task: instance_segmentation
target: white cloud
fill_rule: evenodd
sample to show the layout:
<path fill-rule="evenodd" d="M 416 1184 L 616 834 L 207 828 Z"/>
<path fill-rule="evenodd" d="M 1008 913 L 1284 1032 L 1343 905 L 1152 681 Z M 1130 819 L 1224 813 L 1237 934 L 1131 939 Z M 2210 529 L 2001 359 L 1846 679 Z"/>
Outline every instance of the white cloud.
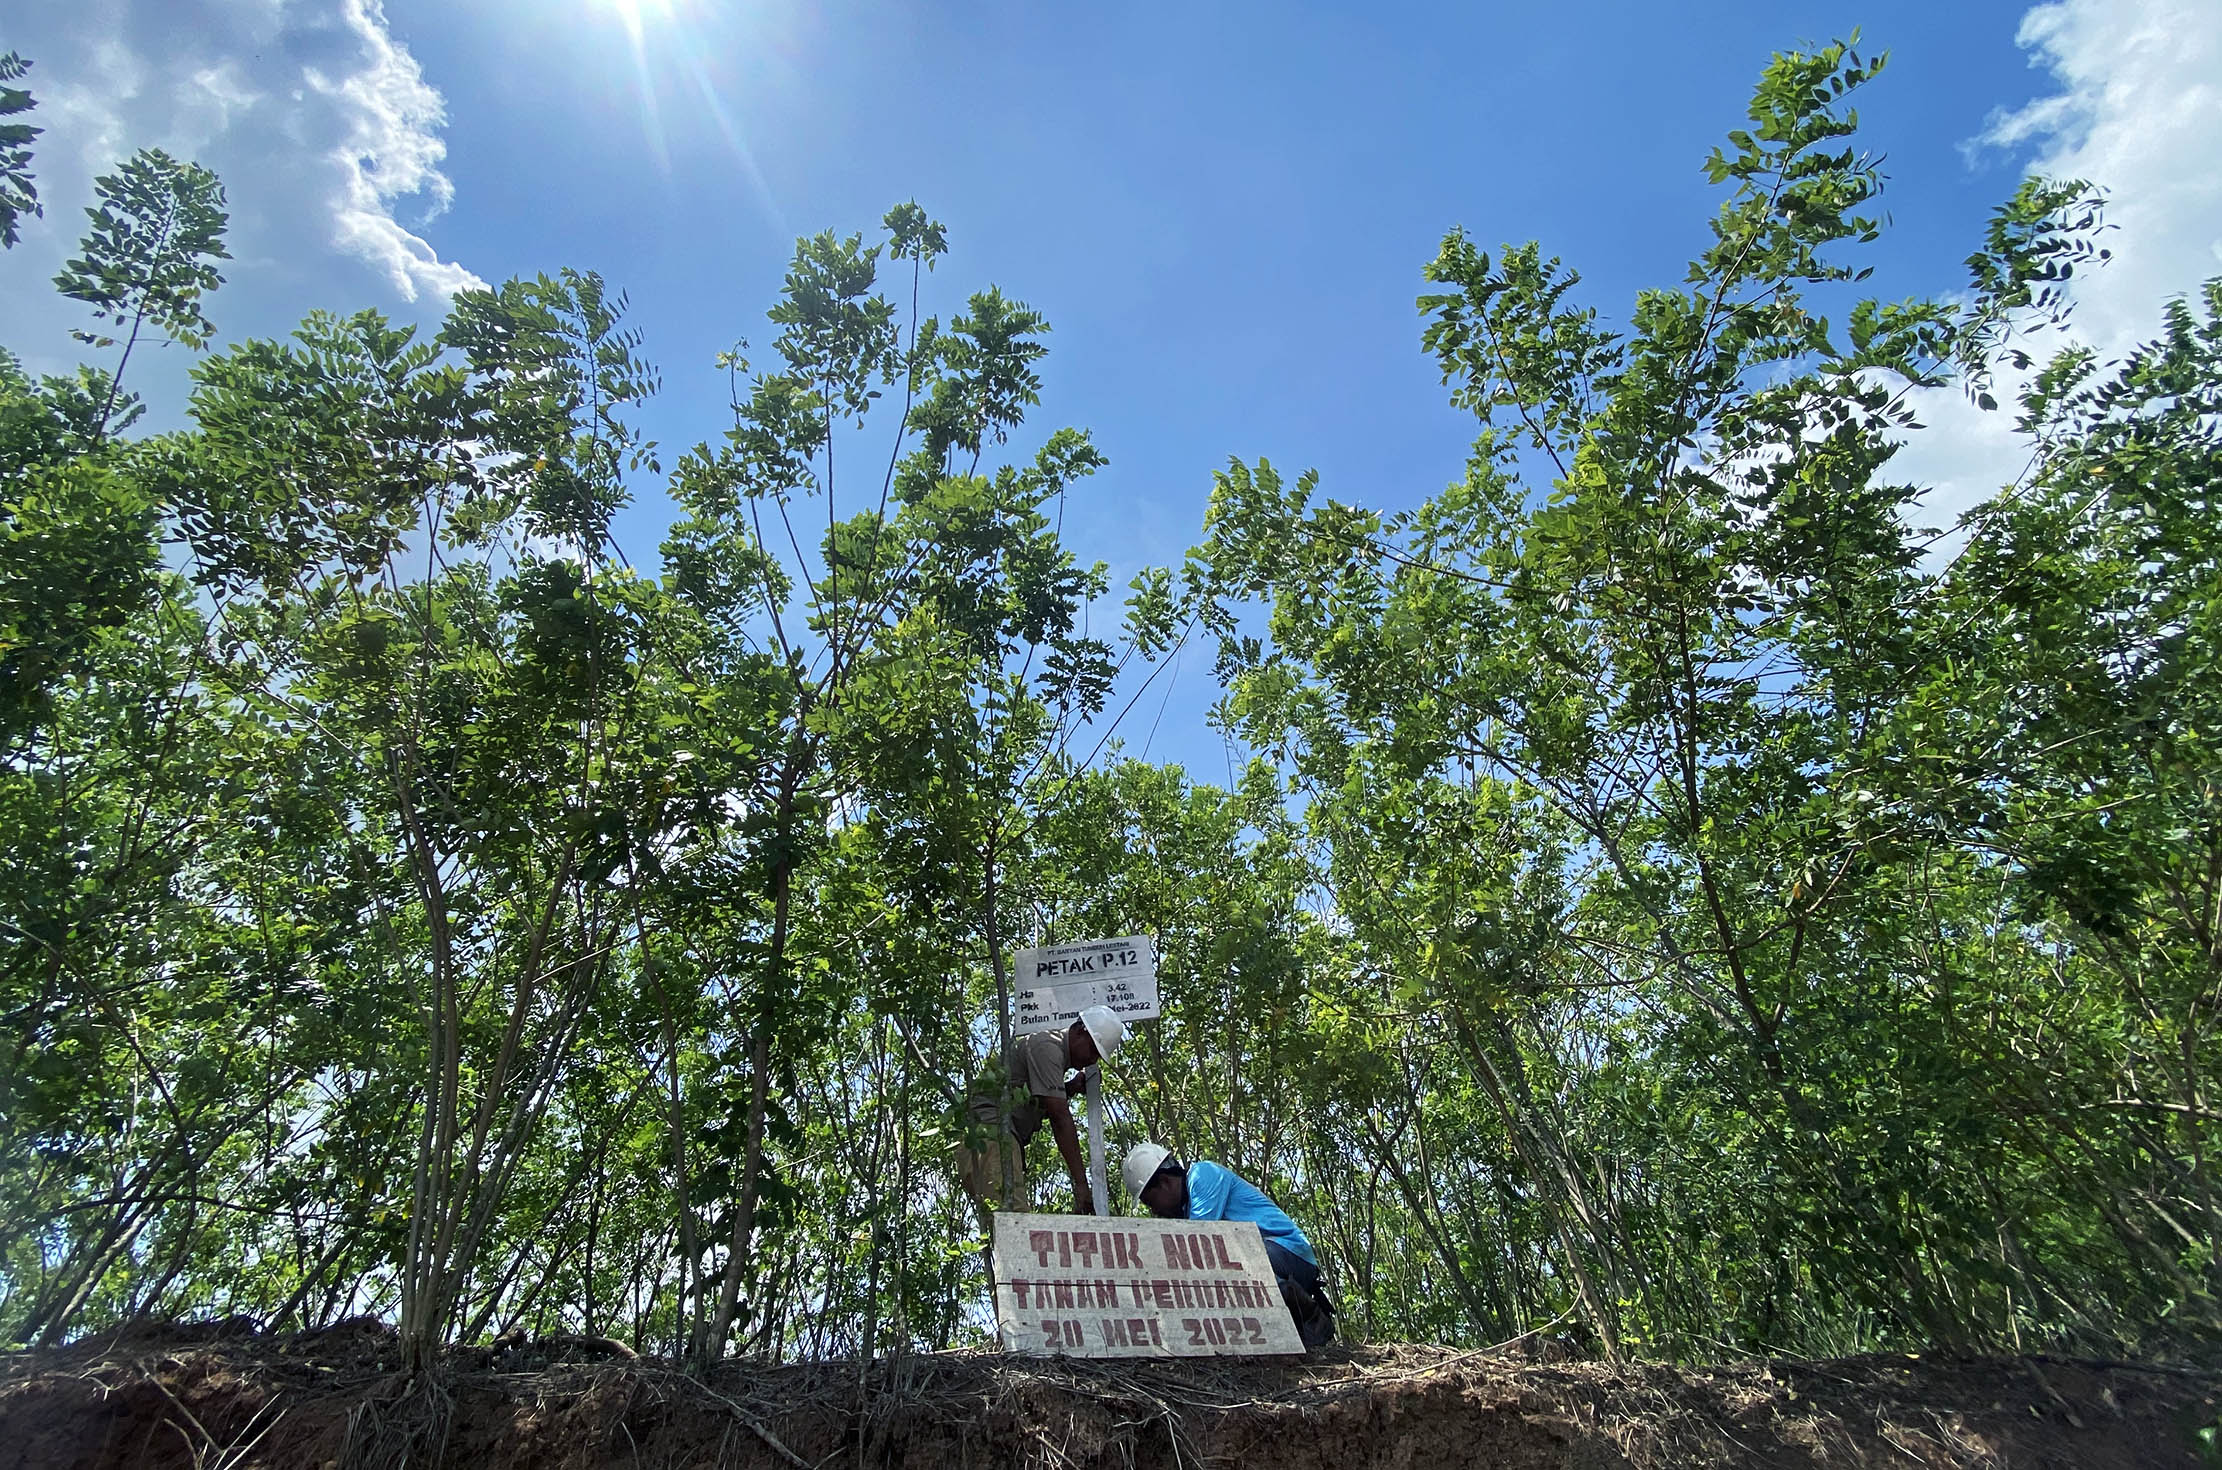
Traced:
<path fill-rule="evenodd" d="M 2073 335 L 2109 358 L 2156 334 L 2163 303 L 2222 273 L 2222 4 L 2214 0 L 2060 0 L 2029 10 L 2016 38 L 2060 89 L 2017 110 L 1998 112 L 1969 147 L 1973 155 L 2005 150 L 2028 172 L 2059 178 L 2082 178 L 2107 190 L 2111 262 L 2081 274 L 2073 284 Z M 2010 410 L 1982 414 L 1954 389 L 1923 395 L 1918 407 L 1929 430 L 1915 436 L 1896 464 L 1913 482 L 1937 487 L 1928 502 L 1929 518 L 1944 524 L 2015 479 L 2027 468 L 2028 449 L 2011 433 Z"/>
<path fill-rule="evenodd" d="M 1981 141 L 1996 148 L 2042 145 L 2032 169 L 2050 176 L 2085 178 L 2109 190 L 2108 218 L 2121 228 L 2107 239 L 2115 259 L 2076 289 L 2078 334 L 2102 350 L 2117 350 L 2153 333 L 2161 302 L 2222 271 L 2222 7 L 2213 0 L 2066 0 L 2031 10 L 2016 38 L 2064 84 L 2061 94 L 1993 118 Z"/>
<path fill-rule="evenodd" d="M 280 263 L 296 277 L 325 275 L 307 257 L 331 251 L 366 266 L 404 303 L 482 283 L 471 271 L 442 257 L 421 232 L 452 200 L 452 185 L 442 172 L 444 103 L 405 46 L 391 34 L 379 0 L 76 0 L 11 16 L 7 44 L 35 62 L 28 84 L 39 99 L 37 169 L 47 212 L 44 242 L 25 241 L 27 264 L 60 257 L 78 233 L 91 179 L 139 147 L 158 146 L 209 165 L 225 180 L 233 212 L 230 247 L 242 265 Z M 342 302 L 361 293 L 335 272 Z"/>
<path fill-rule="evenodd" d="M 442 296 L 485 283 L 455 263 L 442 263 L 429 244 L 402 226 L 392 214 L 396 201 L 427 194 L 433 202 L 428 221 L 452 203 L 452 185 L 438 167 L 446 152 L 437 130 L 444 121 L 444 103 L 438 92 L 425 83 L 416 60 L 386 30 L 379 0 L 341 0 L 345 21 L 363 41 L 364 66 L 336 77 L 312 66 L 303 75 L 312 91 L 337 103 L 352 124 L 346 142 L 332 154 L 341 171 L 342 189 L 334 201 L 335 238 L 344 247 L 383 267 L 398 292 L 413 301 L 420 286 Z"/>

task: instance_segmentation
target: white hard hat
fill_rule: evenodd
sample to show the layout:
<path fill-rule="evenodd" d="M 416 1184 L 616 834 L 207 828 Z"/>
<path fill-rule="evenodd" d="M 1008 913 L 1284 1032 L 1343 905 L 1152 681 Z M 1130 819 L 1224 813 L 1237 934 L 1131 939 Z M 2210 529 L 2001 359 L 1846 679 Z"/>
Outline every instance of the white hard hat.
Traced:
<path fill-rule="evenodd" d="M 1142 1192 L 1171 1154 L 1167 1148 L 1151 1142 L 1145 1142 L 1134 1146 L 1127 1154 L 1122 1167 L 1122 1178 L 1130 1197 L 1138 1201 Z"/>
<path fill-rule="evenodd" d="M 1093 1039 L 1100 1057 L 1108 1058 L 1115 1052 L 1127 1034 L 1126 1024 L 1110 1008 L 1098 1005 L 1081 1011 L 1078 1018 Z"/>

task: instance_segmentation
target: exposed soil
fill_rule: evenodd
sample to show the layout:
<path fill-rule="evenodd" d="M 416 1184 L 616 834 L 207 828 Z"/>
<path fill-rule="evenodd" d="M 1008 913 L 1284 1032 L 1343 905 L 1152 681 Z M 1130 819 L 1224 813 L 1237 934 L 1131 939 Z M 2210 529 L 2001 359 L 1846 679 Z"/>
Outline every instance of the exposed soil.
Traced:
<path fill-rule="evenodd" d="M 0 1358 L 0 1470 L 243 1470 L 247 1467 L 483 1466 L 517 1470 L 683 1467 L 1121 1467 L 1582 1467 L 2160 1467 L 2204 1465 L 2199 1432 L 2222 1417 L 2222 1373 L 2153 1365 L 1891 1356 L 1680 1367 L 1531 1362 L 1516 1352 L 1463 1353 L 1417 1346 L 1329 1350 L 1306 1361 L 1047 1363 L 973 1353 L 916 1356 L 861 1372 L 855 1363 L 725 1367 L 704 1384 L 657 1361 L 610 1357 L 592 1344 L 455 1351 L 436 1373 L 412 1381 L 396 1371 L 393 1337 L 366 1322 L 284 1338 L 197 1327 Z"/>

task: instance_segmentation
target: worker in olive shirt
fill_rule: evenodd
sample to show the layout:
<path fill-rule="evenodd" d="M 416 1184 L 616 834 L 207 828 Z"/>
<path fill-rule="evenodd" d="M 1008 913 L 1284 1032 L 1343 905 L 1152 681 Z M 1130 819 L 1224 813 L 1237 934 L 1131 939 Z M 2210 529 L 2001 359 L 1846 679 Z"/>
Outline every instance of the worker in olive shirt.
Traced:
<path fill-rule="evenodd" d="M 1085 1085 L 1084 1070 L 1114 1053 L 1126 1034 L 1125 1023 L 1107 1007 L 1097 1006 L 1084 1010 L 1070 1026 L 1012 1038 L 999 1062 L 993 1060 L 971 1087 L 966 1104 L 966 1136 L 957 1151 L 959 1177 L 981 1212 L 983 1228 L 991 1228 L 987 1217 L 1005 1205 L 1025 1206 L 1024 1148 L 1047 1120 L 1072 1182 L 1076 1213 L 1093 1214 L 1096 1207 L 1070 1101 Z M 1076 1069 L 1084 1074 L 1067 1080 L 1067 1072 Z"/>
<path fill-rule="evenodd" d="M 1255 1186 L 1218 1163 L 1201 1160 L 1185 1165 L 1161 1145 L 1143 1142 L 1128 1152 L 1121 1172 L 1129 1194 L 1158 1217 L 1172 1219 L 1246 1221 L 1257 1225 L 1281 1291 L 1305 1348 L 1321 1347 L 1334 1337 L 1334 1311 L 1323 1287 L 1314 1248 L 1294 1221 Z"/>

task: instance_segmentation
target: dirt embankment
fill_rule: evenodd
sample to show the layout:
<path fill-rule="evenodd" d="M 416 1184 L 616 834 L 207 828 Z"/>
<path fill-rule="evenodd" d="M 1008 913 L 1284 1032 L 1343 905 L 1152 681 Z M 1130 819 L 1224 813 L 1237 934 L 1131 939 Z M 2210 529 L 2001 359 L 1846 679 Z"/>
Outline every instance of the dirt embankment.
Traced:
<path fill-rule="evenodd" d="M 0 1470 L 442 1466 L 553 1470 L 677 1467 L 1176 1467 L 1644 1467 L 2190 1467 L 2203 1465 L 2200 1432 L 2222 1417 L 2222 1373 L 2052 1359 L 1958 1360 L 1896 1356 L 1688 1368 L 1528 1362 L 1518 1356 L 1399 1346 L 1330 1351 L 1305 1362 L 1029 1362 L 973 1353 L 913 1357 L 860 1372 L 855 1363 L 772 1367 L 732 1364 L 700 1383 L 659 1362 L 603 1356 L 593 1345 L 457 1351 L 437 1374 L 411 1382 L 394 1371 L 392 1337 L 366 1323 L 312 1336 L 273 1338 L 191 1330 L 0 1358 Z"/>

